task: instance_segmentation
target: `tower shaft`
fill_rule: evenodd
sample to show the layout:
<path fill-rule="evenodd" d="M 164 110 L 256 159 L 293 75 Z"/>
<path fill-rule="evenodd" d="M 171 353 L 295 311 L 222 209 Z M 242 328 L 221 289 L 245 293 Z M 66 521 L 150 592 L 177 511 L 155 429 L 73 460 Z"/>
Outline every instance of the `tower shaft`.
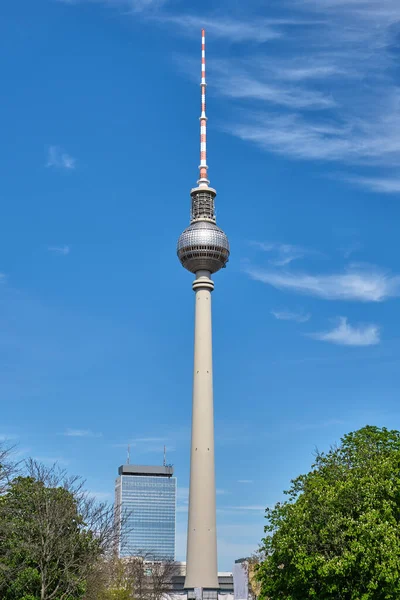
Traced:
<path fill-rule="evenodd" d="M 214 287 L 209 271 L 198 271 L 193 286 L 195 293 L 195 320 L 194 365 L 191 454 L 187 556 L 187 567 L 185 588 L 201 588 L 218 589 L 216 517 L 216 501 L 214 451 L 213 381 L 212 360 L 212 338 L 211 293 Z"/>

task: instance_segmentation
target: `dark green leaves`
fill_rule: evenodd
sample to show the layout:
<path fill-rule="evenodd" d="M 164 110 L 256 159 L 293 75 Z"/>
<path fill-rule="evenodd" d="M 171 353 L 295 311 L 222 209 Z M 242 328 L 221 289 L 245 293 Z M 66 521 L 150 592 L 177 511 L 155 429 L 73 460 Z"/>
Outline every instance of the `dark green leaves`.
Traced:
<path fill-rule="evenodd" d="M 344 437 L 340 445 L 326 454 L 318 454 L 311 471 L 293 481 L 287 501 L 267 510 L 266 536 L 262 545 L 267 557 L 257 570 L 262 586 L 262 595 L 267 598 L 291 600 L 382 600 L 393 600 L 400 597 L 400 432 L 367 426 Z"/>

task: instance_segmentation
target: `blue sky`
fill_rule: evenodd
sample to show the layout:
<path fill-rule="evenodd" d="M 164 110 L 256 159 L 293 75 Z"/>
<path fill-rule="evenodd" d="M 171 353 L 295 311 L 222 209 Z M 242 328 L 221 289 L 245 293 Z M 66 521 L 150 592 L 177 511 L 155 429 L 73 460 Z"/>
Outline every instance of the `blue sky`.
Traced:
<path fill-rule="evenodd" d="M 400 428 L 398 401 L 400 268 L 398 226 L 400 214 L 400 101 L 399 42 L 400 9 L 397 0 L 281 0 L 212 3 L 142 0 L 14 0 L 0 5 L 0 68 L 3 92 L 0 114 L 0 144 L 2 213 L 0 243 L 0 394 L 2 405 L 0 436 L 17 442 L 20 455 L 31 455 L 48 463 L 57 460 L 71 472 L 85 476 L 89 489 L 101 499 L 111 499 L 117 468 L 125 459 L 128 440 L 132 445 L 132 461 L 160 464 L 164 442 L 179 480 L 177 555 L 184 559 L 189 456 L 193 327 L 193 297 L 190 274 L 180 267 L 175 254 L 176 239 L 189 222 L 190 192 L 198 177 L 200 28 L 207 28 L 209 148 L 210 179 L 217 192 L 218 221 L 230 237 L 232 252 L 227 270 L 216 275 L 213 299 L 217 470 L 220 569 L 230 569 L 234 559 L 255 550 L 263 533 L 263 508 L 279 500 L 290 479 L 309 468 L 315 448 L 326 449 L 346 432 L 367 424 Z"/>

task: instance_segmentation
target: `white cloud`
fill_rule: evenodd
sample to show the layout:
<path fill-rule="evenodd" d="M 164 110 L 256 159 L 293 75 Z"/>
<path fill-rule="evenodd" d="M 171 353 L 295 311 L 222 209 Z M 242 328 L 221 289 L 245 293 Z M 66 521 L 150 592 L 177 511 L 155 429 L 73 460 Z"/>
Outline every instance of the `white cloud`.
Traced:
<path fill-rule="evenodd" d="M 211 17 L 182 14 L 180 15 L 163 15 L 162 21 L 171 23 L 180 27 L 184 33 L 196 35 L 204 27 L 209 35 L 215 38 L 224 38 L 234 42 L 242 42 L 249 41 L 261 43 L 282 37 L 282 32 L 278 28 L 282 21 L 277 21 L 262 19 L 244 20 L 216 16 L 212 19 Z"/>
<path fill-rule="evenodd" d="M 241 18 L 227 17 L 225 13 L 196 14 L 181 13 L 171 14 L 164 11 L 159 15 L 150 12 L 147 16 L 155 18 L 162 24 L 172 24 L 179 29 L 185 35 L 196 36 L 201 28 L 205 28 L 207 32 L 214 38 L 219 38 L 238 43 L 249 41 L 257 43 L 262 43 L 280 38 L 285 35 L 284 28 L 289 27 L 295 27 L 310 23 L 309 19 L 287 17 L 281 18 Z M 136 12 L 144 12 L 151 9 L 159 8 L 168 3 L 168 0 L 55 0 L 64 4 L 96 3 L 115 7 L 124 7 Z"/>
<path fill-rule="evenodd" d="M 66 429 L 66 430 L 63 435 L 69 437 L 85 437 L 87 438 L 100 437 L 103 435 L 100 433 L 96 433 L 90 430 L 74 429 Z"/>
<path fill-rule="evenodd" d="M 285 81 L 296 82 L 307 82 L 307 80 L 324 80 L 328 78 L 339 77 L 344 77 L 355 74 L 346 69 L 341 68 L 337 65 L 317 61 L 309 60 L 308 65 L 301 64 L 297 64 L 296 60 L 291 61 L 290 63 L 284 62 L 279 63 L 279 59 L 271 67 L 271 75 L 275 76 L 275 78 Z"/>
<path fill-rule="evenodd" d="M 398 0 L 288 0 L 280 5 L 280 18 L 265 19 L 254 5 L 250 18 L 235 17 L 235 11 L 228 19 L 219 13 L 187 14 L 183 2 L 180 15 L 150 10 L 164 3 L 156 0 L 80 0 L 128 8 L 154 20 L 186 35 L 197 35 L 203 25 L 211 37 L 229 43 L 225 52 L 217 50 L 209 63 L 210 82 L 219 93 L 232 99 L 231 122 L 222 125 L 228 132 L 265 150 L 299 160 L 334 162 L 381 167 L 397 167 L 400 160 L 400 89 L 396 78 L 393 45 L 396 41 L 397 29 L 394 25 L 400 21 Z M 400 193 L 400 183 L 397 177 L 379 173 L 374 177 L 353 176 L 344 179 L 370 190 L 390 194 Z M 232 55 L 230 44 L 236 42 L 252 42 L 240 56 Z M 264 44 L 270 40 L 284 44 L 284 53 L 277 46 L 272 62 Z M 65 168 L 74 167 L 74 158 L 68 164 Z"/>
<path fill-rule="evenodd" d="M 298 313 L 286 310 L 271 310 L 271 313 L 276 319 L 281 320 L 296 321 L 294 322 L 303 323 L 309 321 L 311 317 L 311 314 L 298 312 Z"/>
<path fill-rule="evenodd" d="M 357 327 L 354 327 L 350 325 L 345 317 L 340 317 L 337 327 L 329 331 L 314 333 L 310 335 L 315 339 L 340 345 L 353 346 L 367 346 L 379 344 L 380 340 L 380 330 L 378 326 L 373 324 L 369 324 Z"/>
<path fill-rule="evenodd" d="M 314 10 L 326 12 L 328 10 L 337 14 L 341 12 L 347 15 L 352 15 L 365 21 L 373 21 L 376 26 L 379 22 L 386 26 L 391 23 L 400 21 L 399 5 L 397 0 L 320 0 L 317 6 L 313 0 L 304 0 L 304 5 L 309 4 Z"/>
<path fill-rule="evenodd" d="M 266 102 L 272 104 L 294 109 L 323 109 L 332 108 L 336 103 L 332 97 L 320 91 L 276 81 L 271 81 L 262 77 L 260 74 L 254 75 L 239 66 L 235 67 L 235 75 L 232 74 L 232 66 L 230 61 L 214 61 L 212 69 L 218 71 L 213 83 L 221 95 L 228 96 L 232 98 Z"/>
<path fill-rule="evenodd" d="M 314 117 L 311 121 L 297 114 L 279 115 L 252 112 L 246 123 L 235 125 L 230 130 L 242 139 L 253 142 L 264 149 L 299 159 L 326 161 L 340 161 L 352 163 L 362 163 L 388 166 L 397 164 L 400 159 L 400 112 L 391 105 L 397 104 L 397 90 L 394 97 L 382 99 L 381 105 L 383 114 L 372 116 L 344 118 L 340 121 L 334 121 L 331 116 L 325 120 Z M 362 183 L 362 177 L 353 179 Z M 364 182 L 368 183 L 369 178 L 364 178 Z"/>
<path fill-rule="evenodd" d="M 157 9 L 166 4 L 168 0 L 119 0 L 121 4 L 125 4 L 135 12 L 140 12 L 152 9 Z M 110 0 L 107 1 L 110 3 Z"/>
<path fill-rule="evenodd" d="M 325 299 L 346 300 L 368 302 L 379 302 L 391 297 L 396 297 L 400 295 L 400 277 L 391 275 L 387 272 L 374 268 L 363 268 L 355 265 L 343 273 L 331 274 L 319 274 L 315 275 L 302 273 L 271 271 L 249 267 L 245 270 L 251 278 L 273 286 L 279 289 L 284 289 Z"/>
<path fill-rule="evenodd" d="M 48 150 L 48 156 L 47 160 L 46 167 L 51 168 L 49 167 L 57 168 L 65 170 L 71 170 L 75 169 L 76 165 L 76 159 L 68 154 L 61 148 L 57 146 L 50 146 Z"/>
<path fill-rule="evenodd" d="M 62 246 L 52 246 L 48 247 L 48 251 L 52 252 L 56 254 L 65 256 L 69 254 L 70 252 L 70 247 L 66 245 Z"/>
<path fill-rule="evenodd" d="M 303 256 L 310 253 L 309 251 L 301 247 L 288 244 L 263 242 L 252 242 L 252 245 L 263 251 L 273 254 L 273 258 L 269 259 L 268 263 L 278 266 L 284 266 L 289 264 L 295 260 L 303 258 Z"/>
<path fill-rule="evenodd" d="M 213 85 L 220 94 L 241 100 L 240 107 L 233 106 L 231 121 L 223 126 L 226 131 L 242 139 L 256 144 L 264 150 L 297 159 L 313 161 L 335 161 L 350 164 L 367 164 L 385 168 L 389 166 L 397 167 L 400 160 L 400 96 L 398 83 L 395 77 L 393 46 L 396 42 L 397 29 L 392 26 L 400 21 L 400 11 L 398 0 L 342 0 L 303 0 L 291 0 L 281 5 L 282 15 L 303 15 L 313 26 L 291 30 L 290 35 L 283 24 L 278 30 L 285 42 L 284 54 L 271 61 L 269 56 L 258 47 L 251 49 L 248 55 L 210 62 Z M 400 186 L 398 178 L 379 175 L 375 178 L 354 176 L 353 182 L 372 190 L 387 193 L 398 193 Z M 318 114 L 309 114 L 309 109 L 324 109 Z M 272 105 L 282 106 L 278 115 Z"/>
<path fill-rule="evenodd" d="M 243 484 L 252 484 L 255 482 L 252 480 L 248 480 L 244 479 L 242 480 L 238 480 L 238 483 Z"/>
<path fill-rule="evenodd" d="M 127 9 L 131 9 L 132 11 L 139 12 L 144 11 L 149 9 L 158 8 L 164 4 L 168 0 L 55 0 L 58 2 L 71 5 L 75 5 L 85 3 L 101 4 L 112 7 L 117 8 L 119 7 Z"/>
<path fill-rule="evenodd" d="M 400 178 L 384 177 L 377 178 L 371 177 L 364 177 L 360 176 L 358 177 L 346 177 L 345 180 L 367 189 L 373 192 L 383 193 L 388 194 L 400 194 Z"/>

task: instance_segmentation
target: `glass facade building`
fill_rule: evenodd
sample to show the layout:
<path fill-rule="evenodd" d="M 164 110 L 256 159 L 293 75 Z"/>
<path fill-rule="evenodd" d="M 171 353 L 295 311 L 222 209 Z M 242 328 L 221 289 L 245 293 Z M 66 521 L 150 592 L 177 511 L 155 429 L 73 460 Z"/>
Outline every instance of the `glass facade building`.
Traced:
<path fill-rule="evenodd" d="M 175 560 L 176 490 L 176 479 L 173 475 L 173 468 L 169 466 L 157 467 L 150 467 L 130 465 L 120 467 L 115 489 L 115 513 L 119 531 L 119 553 L 120 557 L 131 556 L 141 556 L 149 560 L 159 561 L 166 560 Z"/>

